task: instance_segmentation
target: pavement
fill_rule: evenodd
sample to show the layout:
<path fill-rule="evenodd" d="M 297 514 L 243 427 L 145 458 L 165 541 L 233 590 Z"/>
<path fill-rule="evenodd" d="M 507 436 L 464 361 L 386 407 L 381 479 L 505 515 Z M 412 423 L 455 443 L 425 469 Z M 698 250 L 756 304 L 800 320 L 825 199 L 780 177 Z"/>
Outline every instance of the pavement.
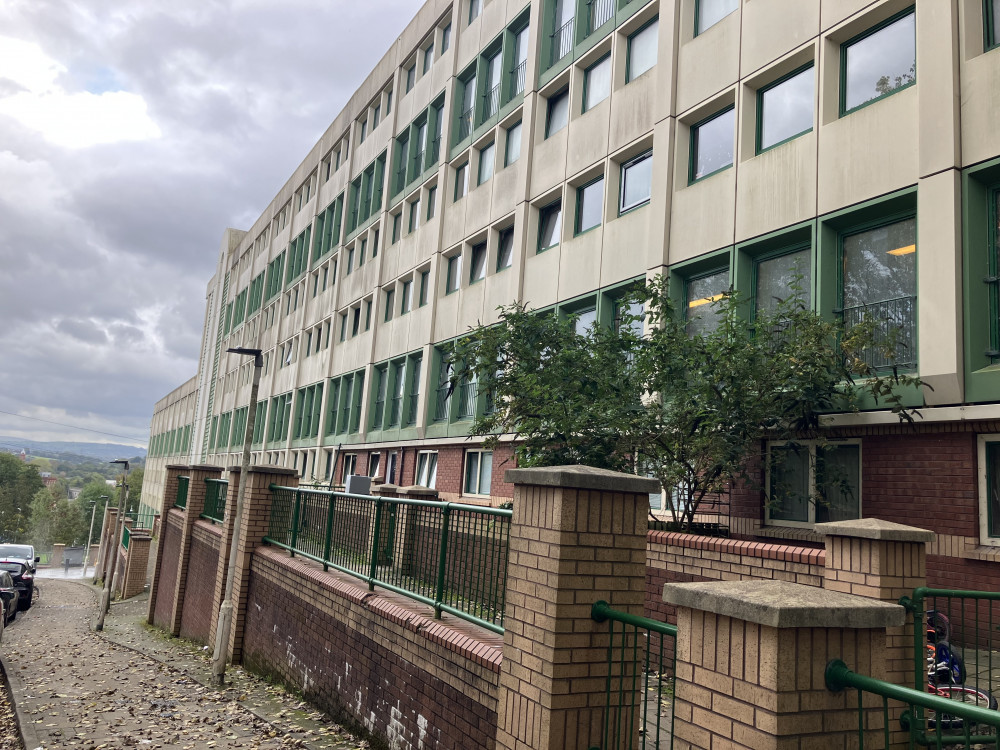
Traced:
<path fill-rule="evenodd" d="M 147 594 L 111 606 L 102 634 L 91 631 L 100 592 L 76 568 L 66 580 L 63 570 L 39 570 L 37 602 L 4 631 L 0 659 L 8 680 L 25 749 L 72 748 L 99 750 L 114 748 L 179 748 L 186 750 L 209 748 L 314 748 L 318 750 L 363 750 L 371 745 L 355 738 L 299 697 L 235 666 L 227 670 L 227 685 L 219 689 L 211 683 L 210 648 L 172 637 L 146 625 Z"/>

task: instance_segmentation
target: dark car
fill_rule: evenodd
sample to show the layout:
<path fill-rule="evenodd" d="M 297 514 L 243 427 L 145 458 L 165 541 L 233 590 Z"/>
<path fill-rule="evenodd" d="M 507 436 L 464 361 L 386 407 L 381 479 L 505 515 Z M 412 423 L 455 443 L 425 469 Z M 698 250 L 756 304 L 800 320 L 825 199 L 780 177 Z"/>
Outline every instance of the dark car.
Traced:
<path fill-rule="evenodd" d="M 19 592 L 18 609 L 23 610 L 30 609 L 34 587 L 34 577 L 36 570 L 36 563 L 41 559 L 35 556 L 33 546 L 17 544 L 0 544 L 0 570 L 8 572 Z"/>
<path fill-rule="evenodd" d="M 19 606 L 20 593 L 15 584 L 9 572 L 4 570 L 0 572 L 0 600 L 3 606 L 3 619 L 4 625 L 11 623 L 16 617 Z"/>

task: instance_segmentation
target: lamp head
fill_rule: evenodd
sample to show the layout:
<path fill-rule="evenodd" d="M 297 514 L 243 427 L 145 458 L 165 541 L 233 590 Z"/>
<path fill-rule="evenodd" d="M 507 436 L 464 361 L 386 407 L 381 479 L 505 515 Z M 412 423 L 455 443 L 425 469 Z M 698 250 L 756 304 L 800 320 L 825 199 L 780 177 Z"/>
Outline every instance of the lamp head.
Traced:
<path fill-rule="evenodd" d="M 254 367 L 263 367 L 263 363 L 262 350 L 258 348 L 236 347 L 231 348 L 227 348 L 226 352 L 255 357 L 254 358 Z"/>

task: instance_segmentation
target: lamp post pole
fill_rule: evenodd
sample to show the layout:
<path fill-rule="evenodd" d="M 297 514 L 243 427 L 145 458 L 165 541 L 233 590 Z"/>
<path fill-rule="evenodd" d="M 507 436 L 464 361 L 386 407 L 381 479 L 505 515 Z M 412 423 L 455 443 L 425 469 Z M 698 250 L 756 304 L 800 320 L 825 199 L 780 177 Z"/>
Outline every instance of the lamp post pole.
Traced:
<path fill-rule="evenodd" d="M 89 562 L 89 555 L 92 544 L 92 535 L 96 512 L 97 501 L 92 501 L 92 516 L 90 526 L 90 530 L 88 535 L 83 568 L 83 576 L 85 579 L 87 569 Z M 107 500 L 110 497 L 106 495 L 102 495 L 99 499 Z"/>
<path fill-rule="evenodd" d="M 229 558 L 225 591 L 217 622 L 216 640 L 212 664 L 212 674 L 218 685 L 224 685 L 228 646 L 233 616 L 232 598 L 242 515 L 250 465 L 251 447 L 254 430 L 260 377 L 263 367 L 263 358 L 261 349 L 241 348 L 229 348 L 228 352 L 254 357 L 253 365 L 254 369 L 244 437 L 240 476 L 232 539 L 230 543 Z"/>
<path fill-rule="evenodd" d="M 109 463 L 124 465 L 124 473 L 119 497 L 118 512 L 116 522 L 116 532 L 109 546 L 108 553 L 112 555 L 110 570 L 105 575 L 103 591 L 98 616 L 94 624 L 94 630 L 98 632 L 103 631 L 105 616 L 110 607 L 112 582 L 117 572 L 119 555 L 118 547 L 124 527 L 124 509 L 128 488 L 128 479 L 129 461 L 124 459 L 117 459 Z"/>

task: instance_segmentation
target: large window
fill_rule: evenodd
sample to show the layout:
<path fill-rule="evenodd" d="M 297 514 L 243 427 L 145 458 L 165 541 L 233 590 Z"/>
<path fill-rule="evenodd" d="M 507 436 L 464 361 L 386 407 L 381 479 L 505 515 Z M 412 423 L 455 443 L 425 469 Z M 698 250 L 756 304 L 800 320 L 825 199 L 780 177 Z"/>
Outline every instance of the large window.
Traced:
<path fill-rule="evenodd" d="M 539 214 L 539 228 L 538 253 L 559 245 L 561 228 L 561 200 L 558 200 L 540 209 Z"/>
<path fill-rule="evenodd" d="M 757 153 L 785 142 L 812 130 L 813 122 L 815 79 L 812 63 L 797 71 L 758 91 L 758 110 Z"/>
<path fill-rule="evenodd" d="M 588 111 L 609 96 L 611 83 L 611 58 L 609 53 L 584 71 L 583 113 Z"/>
<path fill-rule="evenodd" d="M 773 311 L 781 301 L 797 297 L 807 309 L 811 303 L 811 265 L 810 250 L 806 248 L 758 259 L 754 263 L 754 307 L 756 311 L 764 310 Z"/>
<path fill-rule="evenodd" d="M 495 142 L 491 142 L 480 150 L 479 155 L 479 167 L 477 184 L 481 185 L 490 179 L 494 173 L 496 148 Z"/>
<path fill-rule="evenodd" d="M 723 269 L 687 279 L 685 285 L 685 308 L 687 321 L 686 325 L 689 335 L 700 335 L 709 333 L 717 327 L 721 317 L 716 302 L 725 296 L 729 288 L 729 273 L 727 269 Z"/>
<path fill-rule="evenodd" d="M 469 3 L 468 8 L 468 23 L 470 23 L 480 15 L 482 11 L 483 0 L 468 0 Z"/>
<path fill-rule="evenodd" d="M 456 201 L 468 194 L 469 186 L 469 172 L 470 168 L 468 161 L 456 168 L 455 185 L 454 200 Z"/>
<path fill-rule="evenodd" d="M 550 64 L 554 64 L 570 53 L 573 47 L 574 37 L 574 19 L 576 0 L 554 0 L 553 7 L 554 12 L 551 57 Z"/>
<path fill-rule="evenodd" d="M 500 231 L 498 239 L 497 271 L 508 268 L 512 265 L 513 246 L 514 236 L 514 228 L 510 227 Z"/>
<path fill-rule="evenodd" d="M 985 278 L 987 284 L 989 309 L 989 345 L 987 352 L 991 365 L 1000 362 L 1000 188 L 991 191 L 989 198 L 989 234 L 988 238 L 989 252 L 987 262 L 988 274 Z M 996 3 L 1000 7 L 1000 0 Z"/>
<path fill-rule="evenodd" d="M 657 60 L 658 34 L 658 19 L 654 19 L 628 38 L 626 82 L 632 81 L 653 67 Z"/>
<path fill-rule="evenodd" d="M 980 537 L 982 543 L 1000 547 L 1000 440 L 995 436 L 979 436 L 979 461 Z"/>
<path fill-rule="evenodd" d="M 691 130 L 691 146 L 689 182 L 693 182 L 732 166 L 734 157 L 733 151 L 735 119 L 735 109 L 731 106 L 726 109 L 693 126 Z"/>
<path fill-rule="evenodd" d="M 490 495 L 490 489 L 492 474 L 492 463 L 493 455 L 491 451 L 467 450 L 465 457 L 465 477 L 463 494 L 470 495 L 481 495 L 486 496 Z"/>
<path fill-rule="evenodd" d="M 695 34 L 701 34 L 737 9 L 739 5 L 739 0 L 695 0 L 696 5 Z"/>
<path fill-rule="evenodd" d="M 462 257 L 461 252 L 451 257 L 447 258 L 447 266 L 446 293 L 449 294 L 458 290 L 461 285 L 461 277 Z"/>
<path fill-rule="evenodd" d="M 985 49 L 988 50 L 1000 45 L 1000 0 L 986 0 L 984 4 L 984 25 Z"/>
<path fill-rule="evenodd" d="M 603 176 L 577 189 L 577 211 L 575 232 L 579 234 L 599 226 L 602 221 L 604 191 L 603 193 L 604 180 Z"/>
<path fill-rule="evenodd" d="M 545 138 L 547 138 L 566 127 L 568 122 L 569 106 L 569 91 L 566 89 L 549 97 L 547 101 L 547 112 Z"/>
<path fill-rule="evenodd" d="M 499 49 L 486 63 L 486 87 L 482 117 L 484 121 L 495 115 L 499 111 L 500 103 L 502 64 L 502 53 Z"/>
<path fill-rule="evenodd" d="M 521 150 L 521 143 L 522 123 L 519 121 L 506 130 L 505 166 L 512 164 L 519 158 Z"/>
<path fill-rule="evenodd" d="M 845 114 L 871 102 L 915 83 L 916 79 L 915 58 L 915 12 L 911 10 L 859 35 L 842 46 L 841 114 Z"/>
<path fill-rule="evenodd" d="M 486 275 L 487 251 L 487 244 L 484 242 L 472 246 L 471 251 L 470 276 L 470 284 L 475 283 L 484 279 Z"/>
<path fill-rule="evenodd" d="M 417 460 L 416 485 L 431 488 L 435 488 L 438 453 L 429 451 L 418 452 Z"/>
<path fill-rule="evenodd" d="M 849 328 L 869 316 L 879 322 L 876 345 L 865 354 L 866 361 L 873 367 L 886 367 L 894 364 L 911 367 L 916 365 L 916 220 L 909 218 L 903 220 L 843 236 L 841 244 L 842 279 L 841 294 L 841 307 L 845 326 Z"/>
<path fill-rule="evenodd" d="M 861 445 L 857 442 L 817 444 L 811 440 L 798 444 L 773 444 L 769 446 L 766 507 L 769 522 L 780 525 L 804 526 L 825 522 L 858 519 L 861 515 Z"/>
<path fill-rule="evenodd" d="M 346 481 L 347 477 L 355 474 L 357 459 L 357 455 L 352 453 L 344 454 L 341 479 L 342 483 Z"/>
<path fill-rule="evenodd" d="M 649 202 L 651 195 L 652 163 L 652 151 L 649 151 L 623 164 L 621 168 L 621 184 L 619 206 L 619 212 L 624 213 Z"/>

